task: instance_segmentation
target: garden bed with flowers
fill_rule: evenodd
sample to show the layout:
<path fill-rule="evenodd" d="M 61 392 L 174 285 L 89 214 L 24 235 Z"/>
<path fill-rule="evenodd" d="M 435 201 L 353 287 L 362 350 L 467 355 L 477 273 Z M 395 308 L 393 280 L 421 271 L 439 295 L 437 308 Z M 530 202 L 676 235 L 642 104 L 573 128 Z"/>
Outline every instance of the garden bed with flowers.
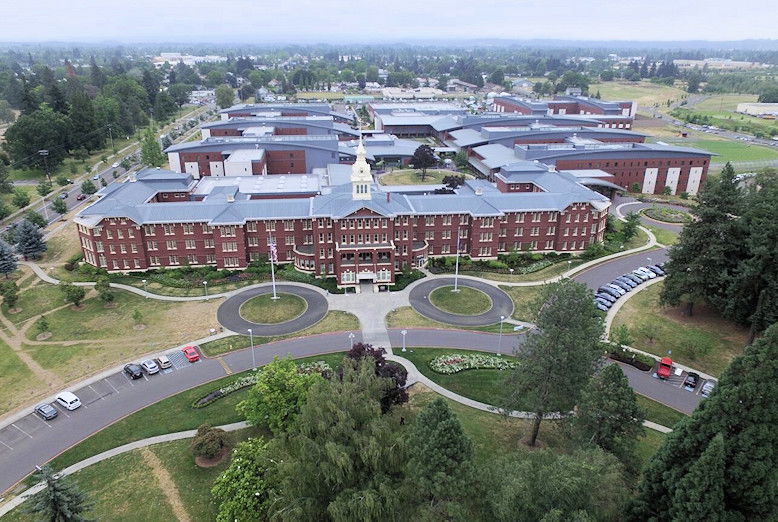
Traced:
<path fill-rule="evenodd" d="M 502 370 L 515 368 L 518 364 L 514 361 L 508 360 L 501 356 L 478 354 L 445 354 L 434 358 L 430 361 L 429 365 L 432 370 L 438 373 L 451 375 L 465 370 L 482 369 L 493 369 Z"/>

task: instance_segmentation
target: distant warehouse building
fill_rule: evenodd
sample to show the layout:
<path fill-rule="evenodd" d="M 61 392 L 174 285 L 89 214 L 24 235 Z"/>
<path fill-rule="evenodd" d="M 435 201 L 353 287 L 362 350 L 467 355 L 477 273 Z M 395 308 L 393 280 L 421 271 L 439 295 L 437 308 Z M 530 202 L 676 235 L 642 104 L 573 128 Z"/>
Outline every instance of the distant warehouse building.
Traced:
<path fill-rule="evenodd" d="M 739 103 L 737 106 L 736 112 L 753 116 L 773 119 L 778 117 L 778 103 Z"/>
<path fill-rule="evenodd" d="M 226 120 L 203 124 L 201 130 L 203 139 L 211 137 L 228 136 L 244 136 L 265 134 L 280 135 L 336 135 L 340 141 L 359 138 L 360 132 L 346 124 L 337 122 L 332 116 L 254 116 L 252 117 L 236 117 Z"/>
<path fill-rule="evenodd" d="M 597 115 L 612 128 L 630 128 L 637 109 L 636 103 L 631 101 L 608 101 L 582 96 L 568 96 L 557 96 L 552 100 L 532 100 L 516 97 L 497 96 L 493 100 L 493 111 L 498 112 L 517 113 L 531 116 L 554 115 Z"/>
<path fill-rule="evenodd" d="M 326 116 L 334 118 L 334 120 L 343 123 L 352 123 L 353 119 L 352 115 L 334 112 L 328 103 L 320 102 L 316 103 L 272 103 L 250 104 L 239 104 L 219 111 L 222 120 L 240 117 L 269 116 Z"/>

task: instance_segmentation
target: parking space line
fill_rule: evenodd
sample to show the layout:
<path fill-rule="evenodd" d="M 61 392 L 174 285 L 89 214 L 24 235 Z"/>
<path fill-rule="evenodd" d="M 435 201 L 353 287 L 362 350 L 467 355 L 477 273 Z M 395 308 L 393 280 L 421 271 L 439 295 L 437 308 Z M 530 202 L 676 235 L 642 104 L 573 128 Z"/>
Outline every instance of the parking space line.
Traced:
<path fill-rule="evenodd" d="M 33 437 L 25 431 L 18 427 L 15 423 L 11 423 L 11 427 L 12 426 L 21 432 L 25 435 L 32 439 Z"/>
<path fill-rule="evenodd" d="M 92 385 L 87 386 L 98 396 L 98 400 L 102 400 L 104 397 L 95 390 Z"/>
<path fill-rule="evenodd" d="M 0 439 L 0 444 L 2 444 L 8 448 L 13 451 L 13 448 L 1 440 Z"/>
<path fill-rule="evenodd" d="M 147 381 L 148 381 L 148 378 L 146 374 L 144 373 L 142 373 L 143 378 Z"/>
<path fill-rule="evenodd" d="M 34 414 L 31 415 L 36 418 L 45 424 L 50 428 L 54 428 L 47 421 L 38 415 Z"/>
<path fill-rule="evenodd" d="M 102 380 L 105 382 L 118 394 L 120 393 L 117 388 L 112 385 L 108 379 L 109 378 L 106 378 Z"/>
<path fill-rule="evenodd" d="M 65 409 L 57 405 L 56 401 L 55 403 L 53 403 L 55 408 L 62 413 L 67 417 L 70 418 L 70 416 Z"/>

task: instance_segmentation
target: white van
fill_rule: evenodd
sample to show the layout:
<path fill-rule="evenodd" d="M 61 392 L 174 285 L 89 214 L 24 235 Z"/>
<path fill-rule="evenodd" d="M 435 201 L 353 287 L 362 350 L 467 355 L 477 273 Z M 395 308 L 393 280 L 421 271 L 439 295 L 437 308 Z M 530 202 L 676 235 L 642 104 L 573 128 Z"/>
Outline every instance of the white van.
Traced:
<path fill-rule="evenodd" d="M 74 410 L 80 407 L 81 405 L 80 399 L 74 394 L 71 392 L 66 391 L 59 393 L 56 397 L 56 402 L 66 409 L 70 411 Z"/>

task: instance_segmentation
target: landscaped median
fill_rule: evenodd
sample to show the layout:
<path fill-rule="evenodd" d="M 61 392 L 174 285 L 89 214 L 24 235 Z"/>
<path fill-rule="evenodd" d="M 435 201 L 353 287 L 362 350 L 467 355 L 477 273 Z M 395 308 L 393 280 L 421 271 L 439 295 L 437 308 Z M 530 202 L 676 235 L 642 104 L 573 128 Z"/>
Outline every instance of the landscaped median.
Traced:
<path fill-rule="evenodd" d="M 439 322 L 426 318 L 417 312 L 410 306 L 403 306 L 390 311 L 386 316 L 385 321 L 386 327 L 394 329 L 409 328 L 433 328 L 478 331 L 492 333 L 500 333 L 500 323 L 479 327 L 458 326 Z M 502 328 L 504 334 L 511 333 L 511 325 L 504 324 Z"/>

